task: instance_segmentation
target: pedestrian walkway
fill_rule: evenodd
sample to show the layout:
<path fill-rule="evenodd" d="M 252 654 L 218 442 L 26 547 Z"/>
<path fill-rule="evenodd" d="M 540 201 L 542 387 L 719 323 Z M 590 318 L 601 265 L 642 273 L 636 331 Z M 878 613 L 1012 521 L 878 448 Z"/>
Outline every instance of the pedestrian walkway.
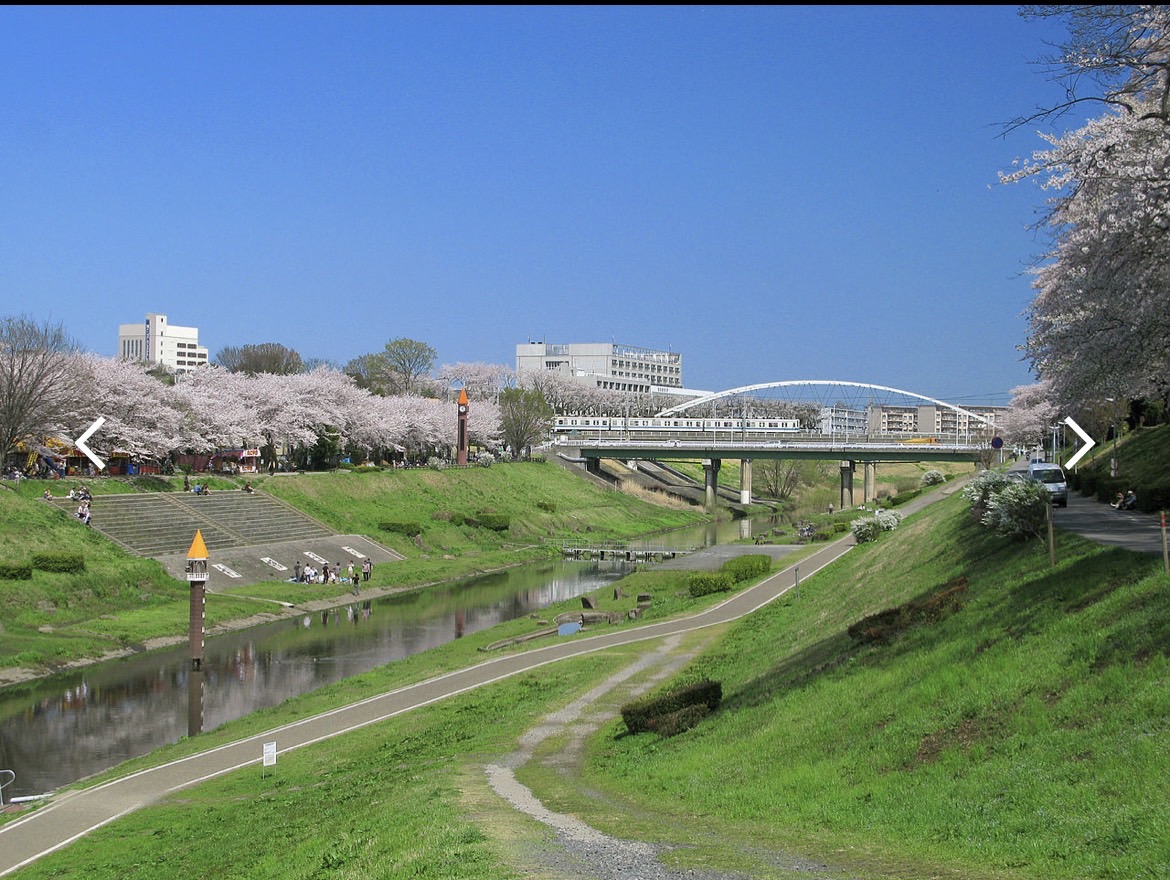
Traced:
<path fill-rule="evenodd" d="M 1100 544 L 1121 547 L 1138 552 L 1156 554 L 1163 554 L 1163 540 L 1159 515 L 1134 511 L 1118 511 L 1109 505 L 1073 492 L 1069 496 L 1067 508 L 1054 508 L 1054 524 L 1057 529 L 1067 530 Z"/>

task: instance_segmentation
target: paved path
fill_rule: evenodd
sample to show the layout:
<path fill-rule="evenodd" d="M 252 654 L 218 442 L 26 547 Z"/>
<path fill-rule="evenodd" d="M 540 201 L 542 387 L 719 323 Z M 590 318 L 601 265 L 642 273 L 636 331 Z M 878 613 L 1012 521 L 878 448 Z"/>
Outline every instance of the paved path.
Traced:
<path fill-rule="evenodd" d="M 1054 524 L 1059 529 L 1065 529 L 1102 544 L 1123 547 L 1137 552 L 1163 554 L 1163 541 L 1159 514 L 1142 513 L 1135 511 L 1117 511 L 1109 505 L 1070 491 L 1067 508 L 1054 508 Z"/>

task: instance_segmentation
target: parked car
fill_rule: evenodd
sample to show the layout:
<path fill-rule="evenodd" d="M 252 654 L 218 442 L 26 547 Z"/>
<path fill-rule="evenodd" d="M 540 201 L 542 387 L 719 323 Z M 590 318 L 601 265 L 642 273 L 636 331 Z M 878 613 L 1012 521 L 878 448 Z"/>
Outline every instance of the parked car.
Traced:
<path fill-rule="evenodd" d="M 1067 477 L 1059 464 L 1041 462 L 1030 464 L 1028 471 L 1029 478 L 1043 484 L 1050 494 L 1052 503 L 1061 507 L 1067 507 L 1068 499 Z"/>

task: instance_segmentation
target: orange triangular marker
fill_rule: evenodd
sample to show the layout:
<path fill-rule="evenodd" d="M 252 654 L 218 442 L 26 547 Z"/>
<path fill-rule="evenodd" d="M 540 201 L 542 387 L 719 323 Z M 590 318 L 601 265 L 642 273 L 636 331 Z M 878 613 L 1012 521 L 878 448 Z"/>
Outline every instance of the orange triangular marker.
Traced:
<path fill-rule="evenodd" d="M 469 402 L 465 389 L 461 388 L 457 403 L 462 406 L 467 406 Z"/>
<path fill-rule="evenodd" d="M 187 559 L 209 559 L 208 551 L 200 530 L 197 530 L 187 555 Z"/>

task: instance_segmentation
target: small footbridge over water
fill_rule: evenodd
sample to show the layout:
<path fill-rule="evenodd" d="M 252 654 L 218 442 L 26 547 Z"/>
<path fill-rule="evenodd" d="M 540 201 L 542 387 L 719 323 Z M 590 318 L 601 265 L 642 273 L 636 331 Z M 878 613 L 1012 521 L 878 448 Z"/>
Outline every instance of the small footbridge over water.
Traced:
<path fill-rule="evenodd" d="M 642 460 L 703 460 L 707 505 L 714 505 L 722 459 L 741 460 L 741 504 L 751 504 L 752 461 L 764 459 L 802 459 L 837 460 L 840 464 L 842 508 L 854 506 L 853 476 L 859 463 L 864 473 L 863 502 L 873 501 L 878 463 L 921 461 L 990 462 L 1002 447 L 994 425 L 1001 406 L 962 407 L 912 392 L 874 384 L 827 380 L 788 380 L 740 387 L 698 397 L 648 417 L 558 416 L 553 427 L 555 449 L 562 458 L 577 461 L 596 474 L 601 459 Z"/>

